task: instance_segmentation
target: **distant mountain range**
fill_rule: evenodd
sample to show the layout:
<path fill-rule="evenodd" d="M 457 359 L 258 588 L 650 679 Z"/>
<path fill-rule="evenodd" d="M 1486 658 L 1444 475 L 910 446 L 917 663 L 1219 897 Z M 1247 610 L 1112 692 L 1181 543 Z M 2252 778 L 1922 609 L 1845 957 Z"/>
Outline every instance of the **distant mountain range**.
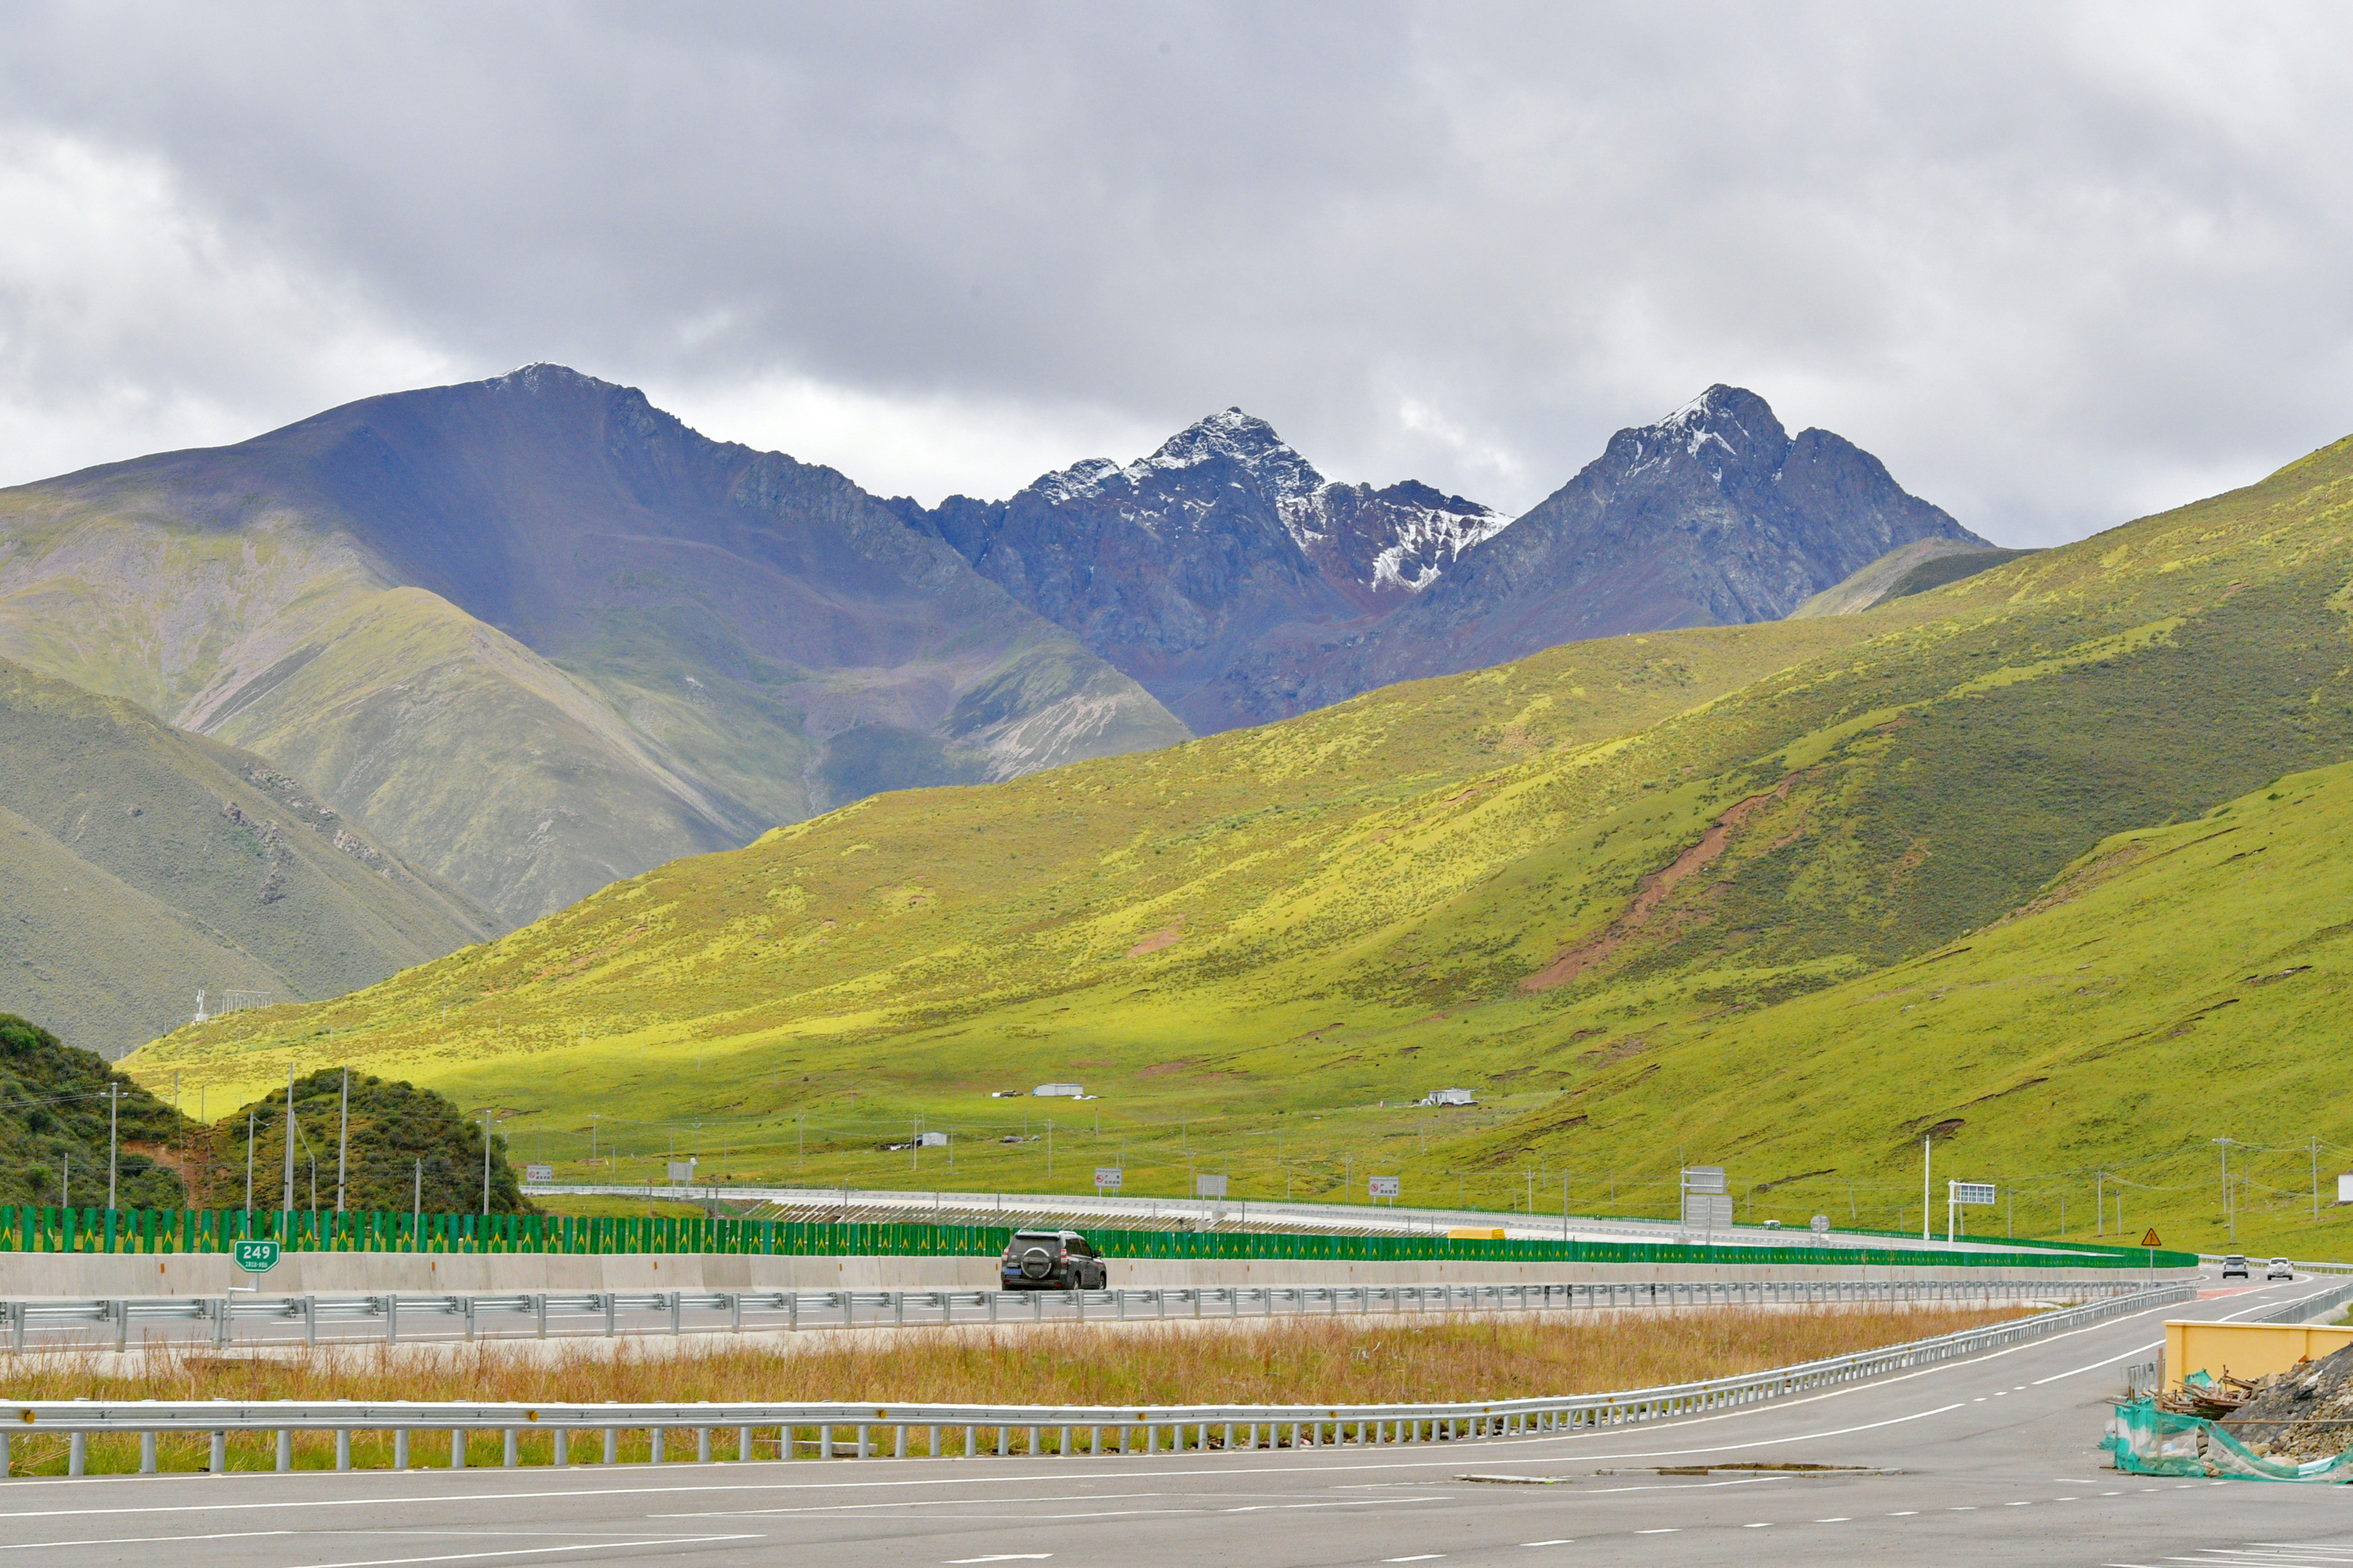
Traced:
<path fill-rule="evenodd" d="M 1991 548 L 1937 508 L 1902 490 L 1877 458 L 1826 430 L 1789 437 L 1761 397 L 1718 384 L 1656 425 L 1619 431 L 1601 456 L 1520 520 L 1409 480 L 1377 490 L 1327 480 L 1265 422 L 1232 408 L 1198 422 L 1146 458 L 1124 466 L 1097 459 L 1045 476 L 1007 502 L 952 497 L 935 510 L 893 502 L 909 525 L 944 540 L 982 574 L 1136 679 L 1198 733 L 1281 720 L 1394 681 L 1484 668 L 1567 642 L 1628 632 L 1776 619 L 1889 552 L 1922 539 Z"/>
<path fill-rule="evenodd" d="M 834 471 L 702 438 L 629 390 L 543 365 L 488 382 L 367 399 L 228 448 L 162 454 L 0 493 L 0 656 L 142 706 L 175 724 L 256 751 L 512 924 L 679 855 L 722 848 L 881 789 L 1000 778 L 1075 759 L 1177 742 L 1187 731 L 1136 684 Z"/>
<path fill-rule="evenodd" d="M 1043 477 L 1009 500 L 883 501 L 834 470 L 706 439 L 632 391 L 557 366 L 362 400 L 229 447 L 164 453 L 0 491 L 0 658 L 239 750 L 185 790 L 242 802 L 265 772 L 337 832 L 382 854 L 371 935 L 296 921 L 302 939 L 280 952 L 265 934 L 289 911 L 166 889 L 161 912 L 132 899 L 106 915 L 126 931 L 203 930 L 243 956 L 194 949 L 134 982 L 90 946 L 87 974 L 52 955 L 24 960 L 60 978 L 0 1003 L 110 1048 L 176 1010 L 199 984 L 312 997 L 538 916 L 680 856 L 744 845 L 767 831 L 887 790 L 996 780 L 1297 714 L 1398 679 L 1484 668 L 1556 643 L 1633 630 L 1772 619 L 1897 546 L 1933 540 L 1983 546 L 1938 509 L 1905 493 L 1869 455 L 1833 435 L 1788 437 L 1759 397 L 1715 386 L 1661 424 L 1622 432 L 1573 480 L 1520 519 L 1408 479 L 1379 488 L 1327 479 L 1269 426 L 1236 408 L 1208 416 L 1132 464 L 1088 461 Z"/>

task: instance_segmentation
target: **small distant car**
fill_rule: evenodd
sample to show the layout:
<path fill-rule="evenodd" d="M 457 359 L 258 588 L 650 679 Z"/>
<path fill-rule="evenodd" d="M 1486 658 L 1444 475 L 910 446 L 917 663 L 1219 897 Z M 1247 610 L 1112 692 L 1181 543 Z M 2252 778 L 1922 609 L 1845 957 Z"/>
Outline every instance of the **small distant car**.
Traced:
<path fill-rule="evenodd" d="M 1774 1229 L 1782 1228 L 1782 1222 L 1777 1219 L 1768 1219 L 1761 1223 L 1763 1228 Z"/>
<path fill-rule="evenodd" d="M 2289 1259 L 2283 1258 L 2274 1258 L 2267 1263 L 2266 1280 L 2280 1279 L 2293 1280 L 2295 1277 L 2293 1265 Z"/>
<path fill-rule="evenodd" d="M 1107 1264 L 1083 1236 L 1075 1231 L 1019 1231 L 1014 1235 L 1001 1258 L 1000 1287 L 1007 1290 L 1081 1290 L 1107 1289 Z"/>
<path fill-rule="evenodd" d="M 2247 1258 L 2239 1255 L 2228 1255 L 2223 1259 L 2220 1277 L 2226 1280 L 2233 1277 L 2244 1279 L 2250 1278 L 2250 1268 Z"/>

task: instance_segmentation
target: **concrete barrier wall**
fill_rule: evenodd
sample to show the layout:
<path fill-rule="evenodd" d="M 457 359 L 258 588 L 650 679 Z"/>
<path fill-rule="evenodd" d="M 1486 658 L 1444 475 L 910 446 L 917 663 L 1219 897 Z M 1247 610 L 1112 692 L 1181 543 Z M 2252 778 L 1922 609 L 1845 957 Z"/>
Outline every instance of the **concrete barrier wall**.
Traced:
<path fill-rule="evenodd" d="M 79 1255 L 0 1253 L 0 1299 L 211 1295 L 258 1282 L 265 1295 L 355 1294 L 374 1291 L 507 1293 L 543 1291 L 793 1289 L 986 1289 L 997 1284 L 994 1257 L 774 1257 L 734 1255 L 460 1255 L 289 1253 L 267 1275 L 247 1276 L 225 1255 Z M 1504 1284 L 1836 1279 L 1907 1280 L 2047 1279 L 2054 1295 L 2076 1281 L 2141 1280 L 2142 1271 L 1791 1266 L 1738 1269 L 1702 1265 L 1451 1262 L 1354 1263 L 1312 1260 L 1112 1259 L 1109 1282 L 1114 1287 Z M 2158 1271 L 2158 1282 L 2195 1278 L 2194 1271 Z"/>

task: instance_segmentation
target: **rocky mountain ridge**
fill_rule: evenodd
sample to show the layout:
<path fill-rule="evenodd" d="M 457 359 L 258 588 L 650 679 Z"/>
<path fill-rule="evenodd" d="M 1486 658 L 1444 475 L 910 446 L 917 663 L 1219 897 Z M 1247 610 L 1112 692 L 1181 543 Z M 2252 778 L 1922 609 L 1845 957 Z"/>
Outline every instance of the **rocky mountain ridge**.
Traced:
<path fill-rule="evenodd" d="M 938 536 L 1024 605 L 1069 629 L 1203 733 L 1284 718 L 1388 683 L 1500 664 L 1561 643 L 1629 632 L 1775 619 L 1894 548 L 1928 537 L 1985 546 L 1942 510 L 1905 492 L 1877 459 L 1827 430 L 1788 436 L 1763 398 L 1719 384 L 1654 425 L 1619 431 L 1598 459 L 1522 519 L 1410 480 L 1378 488 L 1328 479 L 1262 420 L 1234 407 L 1201 419 L 1133 463 L 1093 458 L 1045 476 L 1006 502 L 950 497 L 935 510 L 893 502 L 911 526 Z"/>

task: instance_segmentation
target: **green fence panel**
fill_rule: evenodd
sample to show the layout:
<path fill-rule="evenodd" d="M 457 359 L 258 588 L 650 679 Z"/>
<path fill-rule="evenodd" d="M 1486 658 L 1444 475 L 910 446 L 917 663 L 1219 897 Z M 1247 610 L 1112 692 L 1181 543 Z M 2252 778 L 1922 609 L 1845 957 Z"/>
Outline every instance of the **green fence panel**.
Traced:
<path fill-rule="evenodd" d="M 294 1213 L 272 1211 L 120 1211 L 0 1205 L 0 1252 L 227 1252 L 239 1238 L 275 1237 L 290 1251 L 554 1252 L 589 1254 L 745 1252 L 788 1256 L 975 1256 L 998 1253 L 1013 1233 L 1008 1226 L 772 1221 L 665 1217 Z M 1672 1242 L 1504 1240 L 1427 1236 L 1351 1236 L 1101 1229 L 1089 1234 L 1112 1257 L 1354 1261 L 1433 1260 L 1624 1264 L 1705 1263 L 1754 1266 L 1839 1264 L 1880 1267 L 2138 1268 L 2195 1267 L 2194 1253 L 2107 1245 L 2005 1240 L 1998 1251 L 1940 1254 L 1914 1247 L 1704 1246 Z"/>

